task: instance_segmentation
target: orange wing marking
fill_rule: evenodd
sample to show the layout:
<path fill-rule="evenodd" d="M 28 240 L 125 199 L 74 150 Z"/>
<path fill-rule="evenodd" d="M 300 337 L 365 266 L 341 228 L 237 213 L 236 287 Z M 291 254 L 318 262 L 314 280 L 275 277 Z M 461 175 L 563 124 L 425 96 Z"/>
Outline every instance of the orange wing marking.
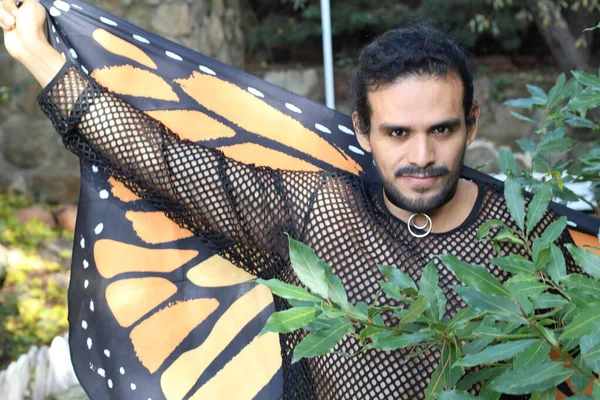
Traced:
<path fill-rule="evenodd" d="M 232 84 L 209 75 L 194 72 L 189 78 L 176 80 L 186 93 L 208 109 L 221 115 L 237 125 L 253 133 L 276 141 L 310 155 L 326 163 L 355 174 L 362 171 L 359 164 L 314 132 L 306 128 L 299 122 L 290 116 L 286 115 L 250 93 L 243 90 Z"/>
<path fill-rule="evenodd" d="M 191 300 L 177 303 L 156 313 L 134 328 L 131 333 L 130 337 L 140 362 L 152 373 L 156 372 L 165 360 L 190 333 L 211 314 L 216 310 L 219 304 L 217 300 L 211 298 Z"/>
<path fill-rule="evenodd" d="M 111 176 L 108 181 L 111 186 L 111 192 L 113 196 L 124 202 L 130 202 L 140 200 L 140 197 L 135 194 L 130 190 L 122 183 L 118 181 Z"/>
<path fill-rule="evenodd" d="M 212 362 L 234 339 L 243 328 L 265 308 L 273 303 L 273 298 L 268 288 L 263 285 L 259 285 L 234 302 L 231 306 L 216 323 L 207 339 L 200 346 L 181 355 L 163 374 L 161 378 L 161 386 L 165 397 L 169 400 L 182 400 Z M 282 365 L 279 339 L 277 334 L 267 335 L 262 336 L 263 340 L 259 341 L 260 352 L 256 357 L 248 359 L 244 356 L 230 368 L 223 369 L 225 376 L 220 376 L 218 387 L 227 387 L 252 374 L 260 374 L 260 376 L 254 375 L 247 389 L 251 399 L 254 395 L 250 393 L 257 388 L 263 388 Z M 206 399 L 215 398 L 240 399 L 245 397 L 207 396 Z M 258 366 L 264 362 L 264 370 Z M 223 384 L 223 379 L 228 381 Z M 210 390 L 215 387 L 211 385 Z M 258 358 L 261 362 L 257 363 Z"/>
<path fill-rule="evenodd" d="M 278 334 L 271 332 L 264 335 L 258 336 L 209 381 L 196 392 L 189 400 L 216 399 L 220 398 L 225 399 L 251 400 L 259 393 L 262 388 L 268 384 L 271 379 L 281 367 L 281 357 L 277 348 L 273 344 L 278 338 Z"/>
<path fill-rule="evenodd" d="M 157 69 L 157 66 L 151 58 L 142 50 L 138 47 L 114 35 L 103 29 L 96 29 L 93 33 L 93 39 L 100 44 L 103 48 L 112 53 L 120 56 L 128 58 L 152 69 Z"/>
<path fill-rule="evenodd" d="M 154 308 L 177 292 L 177 287 L 172 283 L 166 279 L 155 277 L 147 277 L 149 278 L 132 279 L 128 279 L 111 283 L 106 290 L 106 297 L 108 305 L 118 322 L 123 327 L 129 327 Z"/>
<path fill-rule="evenodd" d="M 253 280 L 255 276 L 251 275 L 222 257 L 217 255 L 214 255 L 191 269 L 187 274 L 187 278 L 196 285 L 202 287 L 219 287 L 236 285 Z"/>
<path fill-rule="evenodd" d="M 580 247 L 584 247 L 586 245 L 594 246 L 596 247 L 600 247 L 600 243 L 597 237 L 592 235 L 587 234 L 574 230 L 570 229 L 569 232 L 575 244 Z M 600 250 L 592 248 L 586 247 L 586 249 L 590 251 L 595 253 L 600 256 Z"/>
<path fill-rule="evenodd" d="M 169 101 L 179 101 L 179 98 L 170 85 L 161 77 L 151 72 L 129 65 L 122 65 L 93 70 L 91 76 L 103 86 L 118 94 L 150 98 Z"/>
<path fill-rule="evenodd" d="M 310 163 L 276 150 L 270 149 L 254 143 L 243 143 L 230 146 L 219 147 L 219 149 L 228 157 L 247 164 L 255 164 L 259 166 L 264 166 L 276 169 L 303 171 L 320 171 L 321 169 Z"/>
<path fill-rule="evenodd" d="M 149 249 L 108 239 L 104 239 L 96 242 L 93 251 L 98 271 L 104 278 L 109 279 L 114 277 L 119 274 L 127 272 L 142 272 L 146 273 L 159 272 L 164 273 L 173 271 L 191 260 L 199 254 L 196 250 L 158 249 Z"/>
<path fill-rule="evenodd" d="M 133 228 L 139 237 L 145 242 L 151 244 L 159 244 L 192 237 L 193 233 L 186 229 L 180 227 L 166 216 L 163 212 L 141 212 L 127 211 L 126 218 L 133 223 Z"/>
<path fill-rule="evenodd" d="M 199 111 L 189 110 L 158 110 L 154 111 L 146 111 L 147 114 L 163 123 L 167 127 L 177 134 L 183 139 L 187 139 L 194 142 L 223 138 L 227 138 L 235 136 L 236 132 L 229 127 Z"/>

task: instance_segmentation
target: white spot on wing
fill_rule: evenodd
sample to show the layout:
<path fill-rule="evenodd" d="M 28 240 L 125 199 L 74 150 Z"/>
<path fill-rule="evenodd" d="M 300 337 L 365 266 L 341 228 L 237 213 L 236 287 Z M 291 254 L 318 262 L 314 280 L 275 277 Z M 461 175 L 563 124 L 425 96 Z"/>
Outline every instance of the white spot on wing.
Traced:
<path fill-rule="evenodd" d="M 172 52 L 168 51 L 166 51 L 166 55 L 169 57 L 178 61 L 182 61 L 183 60 L 182 57 Z"/>
<path fill-rule="evenodd" d="M 215 71 L 214 71 L 211 69 L 202 65 L 200 65 L 199 68 L 201 71 L 207 74 L 212 75 L 216 75 Z"/>
<path fill-rule="evenodd" d="M 355 153 L 360 155 L 364 155 L 366 153 L 360 149 L 354 146 L 350 145 L 349 148 L 349 150 Z"/>
<path fill-rule="evenodd" d="M 119 371 L 121 375 L 124 375 L 125 374 L 125 370 L 122 366 Z"/>
<path fill-rule="evenodd" d="M 147 39 L 139 35 L 135 34 L 134 33 L 133 38 L 138 41 L 146 44 L 150 44 L 150 41 Z"/>
<path fill-rule="evenodd" d="M 572 226 L 570 227 L 575 227 L 579 226 L 574 222 L 570 221 L 567 221 L 567 225 Z"/>
<path fill-rule="evenodd" d="M 106 190 L 101 190 L 99 194 L 101 199 L 108 199 L 109 195 L 108 191 Z"/>
<path fill-rule="evenodd" d="M 84 282 L 84 289 L 87 289 L 89 286 L 89 280 L 86 279 Z"/>
<path fill-rule="evenodd" d="M 74 4 L 71 4 L 72 7 L 80 10 L 83 10 L 83 8 L 78 5 Z"/>
<path fill-rule="evenodd" d="M 82 65 L 81 68 L 85 74 L 86 73 L 88 75 L 89 75 L 89 71 L 86 67 Z M 94 172 L 97 172 L 97 168 L 96 166 L 96 171 Z"/>
<path fill-rule="evenodd" d="M 261 98 L 264 98 L 264 94 L 258 90 L 252 87 L 248 87 L 247 91 L 254 95 Z"/>
<path fill-rule="evenodd" d="M 90 311 L 94 312 L 95 308 L 93 300 L 90 300 L 90 304 L 89 305 Z"/>
<path fill-rule="evenodd" d="M 99 375 L 104 378 L 105 378 L 106 374 L 105 375 L 105 370 L 103 368 L 99 368 L 97 371 L 98 375 Z"/>
<path fill-rule="evenodd" d="M 85 247 L 85 239 L 82 235 L 80 242 L 80 246 L 83 250 Z"/>
<path fill-rule="evenodd" d="M 351 135 L 354 135 L 354 131 L 342 125 L 338 125 L 338 129 L 344 133 Z"/>
<path fill-rule="evenodd" d="M 69 51 L 71 55 L 75 60 L 76 58 L 77 60 L 78 56 L 75 50 L 71 48 L 70 50 L 69 48 Z"/>
<path fill-rule="evenodd" d="M 109 388 L 112 389 L 113 387 L 113 383 L 111 379 L 108 379 L 107 382 Z"/>
<path fill-rule="evenodd" d="M 100 21 L 104 23 L 105 24 L 117 27 L 119 25 L 115 22 L 109 19 L 104 17 L 100 17 Z"/>
<path fill-rule="evenodd" d="M 88 349 L 91 349 L 93 344 L 92 341 L 92 339 L 88 337 L 87 341 L 87 345 Z"/>
<path fill-rule="evenodd" d="M 58 36 L 55 37 L 55 38 L 58 44 L 59 42 L 60 44 L 60 40 Z"/>
<path fill-rule="evenodd" d="M 132 391 L 135 391 L 137 388 L 137 386 L 133 383 L 132 382 L 130 386 Z"/>
<path fill-rule="evenodd" d="M 52 25 L 51 28 L 53 33 L 56 33 L 56 29 L 54 25 Z"/>
<path fill-rule="evenodd" d="M 87 260 L 83 260 L 83 265 L 84 269 L 87 269 L 89 266 L 89 262 Z"/>
<path fill-rule="evenodd" d="M 83 329 L 86 330 L 88 328 L 88 324 L 87 321 L 84 320 L 83 319 L 81 324 Z"/>
<path fill-rule="evenodd" d="M 290 103 L 285 103 L 286 108 L 287 108 L 292 111 L 298 113 L 302 114 L 302 110 L 296 106 Z"/>
<path fill-rule="evenodd" d="M 322 132 L 326 133 L 331 134 L 331 131 L 326 127 L 318 123 L 316 123 L 315 126 L 316 129 Z"/>
<path fill-rule="evenodd" d="M 104 355 L 109 358 L 110 358 L 111 353 L 110 350 L 106 349 L 104 351 Z"/>
<path fill-rule="evenodd" d="M 95 173 L 97 173 L 99 170 L 97 166 L 93 165 L 92 167 L 92 171 Z M 83 66 L 82 68 L 84 68 Z"/>
<path fill-rule="evenodd" d="M 95 234 L 99 234 L 103 231 L 104 227 L 105 226 L 101 223 L 99 224 L 98 224 L 94 230 Z"/>
<path fill-rule="evenodd" d="M 69 11 L 71 6 L 69 4 L 62 0 L 55 0 L 53 4 L 56 8 L 64 12 L 68 12 Z"/>
<path fill-rule="evenodd" d="M 56 7 L 52 6 L 50 9 L 50 15 L 54 17 L 57 17 L 61 15 L 61 13 Z"/>

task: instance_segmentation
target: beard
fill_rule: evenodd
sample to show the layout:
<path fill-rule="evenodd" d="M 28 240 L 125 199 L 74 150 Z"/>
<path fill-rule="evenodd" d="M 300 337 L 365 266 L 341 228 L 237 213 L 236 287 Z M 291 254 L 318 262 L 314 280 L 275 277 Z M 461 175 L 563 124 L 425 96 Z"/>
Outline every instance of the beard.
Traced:
<path fill-rule="evenodd" d="M 402 167 L 395 171 L 394 176 L 397 178 L 406 175 L 414 175 L 432 177 L 438 177 L 447 176 L 447 183 L 437 193 L 425 198 L 412 199 L 402 194 L 392 181 L 389 181 L 384 178 L 377 163 L 378 173 L 382 181 L 385 195 L 394 206 L 412 213 L 421 213 L 428 214 L 448 203 L 456 194 L 461 169 L 464 159 L 465 151 L 464 149 L 460 157 L 460 162 L 455 169 L 451 171 L 445 166 L 422 168 L 412 166 Z"/>

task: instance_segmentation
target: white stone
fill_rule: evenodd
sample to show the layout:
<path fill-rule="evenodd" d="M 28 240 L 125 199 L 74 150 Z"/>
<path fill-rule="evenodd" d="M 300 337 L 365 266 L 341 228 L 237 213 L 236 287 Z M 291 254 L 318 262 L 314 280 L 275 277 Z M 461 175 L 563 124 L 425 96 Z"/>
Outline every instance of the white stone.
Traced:
<path fill-rule="evenodd" d="M 42 400 L 51 395 L 50 390 L 48 383 L 49 368 L 48 353 L 48 346 L 44 346 L 39 349 L 36 356 L 35 378 L 32 395 L 32 400 Z"/>
<path fill-rule="evenodd" d="M 48 385 L 50 393 L 52 394 L 64 391 L 78 383 L 73 367 L 70 356 L 68 341 L 61 337 L 56 337 L 52 342 L 48 351 L 49 369 L 49 383 Z"/>

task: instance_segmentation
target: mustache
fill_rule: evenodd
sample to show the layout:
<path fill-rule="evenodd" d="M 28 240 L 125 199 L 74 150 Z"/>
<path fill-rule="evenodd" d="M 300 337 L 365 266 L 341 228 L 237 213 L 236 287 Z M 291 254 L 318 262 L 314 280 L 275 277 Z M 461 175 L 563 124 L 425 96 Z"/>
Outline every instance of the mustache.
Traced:
<path fill-rule="evenodd" d="M 401 167 L 394 172 L 395 177 L 400 177 L 404 175 L 408 175 L 426 177 L 435 177 L 445 175 L 450 173 L 450 171 L 447 167 L 443 166 L 425 168 L 425 169 L 414 166 L 407 166 L 405 167 Z"/>

